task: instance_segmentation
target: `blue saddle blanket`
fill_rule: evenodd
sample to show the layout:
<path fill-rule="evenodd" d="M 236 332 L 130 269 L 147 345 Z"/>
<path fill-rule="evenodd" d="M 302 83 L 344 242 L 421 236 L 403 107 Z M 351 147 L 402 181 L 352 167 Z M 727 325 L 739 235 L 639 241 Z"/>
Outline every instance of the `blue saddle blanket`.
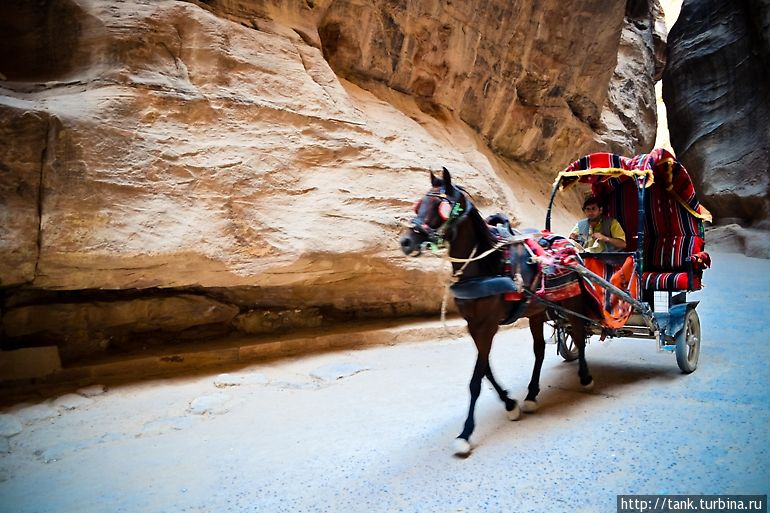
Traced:
<path fill-rule="evenodd" d="M 502 294 L 520 292 L 512 278 L 504 276 L 494 276 L 492 277 L 480 277 L 459 281 L 449 287 L 456 299 L 475 299 Z"/>

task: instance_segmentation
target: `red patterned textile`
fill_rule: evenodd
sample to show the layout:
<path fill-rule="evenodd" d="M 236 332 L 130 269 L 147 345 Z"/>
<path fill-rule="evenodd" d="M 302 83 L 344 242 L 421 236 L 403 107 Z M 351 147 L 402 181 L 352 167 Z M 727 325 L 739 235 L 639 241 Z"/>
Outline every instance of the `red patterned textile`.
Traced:
<path fill-rule="evenodd" d="M 582 292 L 578 275 L 574 272 L 569 275 L 557 278 L 551 277 L 546 277 L 543 290 L 537 292 L 537 295 L 549 301 L 555 302 L 580 295 Z"/>
<path fill-rule="evenodd" d="M 649 270 L 642 273 L 643 287 L 650 290 L 699 290 L 701 286 L 702 270 L 710 266 L 710 257 L 703 249 L 705 243 L 702 237 L 694 236 L 672 236 L 657 238 L 648 245 L 649 254 L 645 258 L 645 269 Z"/>
<path fill-rule="evenodd" d="M 648 251 L 645 257 L 645 268 L 651 271 L 655 270 L 678 271 L 686 270 L 688 262 L 691 256 L 702 252 L 704 247 L 704 238 L 697 236 L 683 236 L 668 236 L 658 237 L 650 241 L 647 247 Z"/>
<path fill-rule="evenodd" d="M 540 270 L 540 286 L 535 292 L 537 296 L 555 302 L 580 295 L 582 291 L 579 276 L 573 271 L 564 268 L 563 265 L 573 263 L 578 260 L 576 247 L 563 237 L 547 233 L 536 239 L 527 239 L 525 242 L 539 258 Z"/>
<path fill-rule="evenodd" d="M 685 168 L 666 149 L 658 148 L 649 153 L 630 158 L 608 153 L 596 153 L 584 156 L 569 165 L 564 172 L 575 172 L 583 170 L 596 170 L 597 174 L 564 177 L 561 182 L 566 186 L 577 180 L 591 185 L 592 193 L 605 202 L 607 214 L 617 219 L 626 232 L 626 251 L 634 252 L 638 246 L 638 191 L 636 181 L 643 183 L 650 178 L 645 176 L 618 173 L 612 174 L 601 174 L 601 170 L 611 169 L 631 171 L 635 170 L 652 171 L 653 183 L 644 189 L 644 249 L 643 253 L 644 287 L 656 290 L 698 290 L 701 286 L 702 270 L 710 266 L 710 258 L 704 250 L 703 219 L 710 220 L 710 213 L 699 204 L 692 182 Z"/>
<path fill-rule="evenodd" d="M 639 287 L 633 258 L 628 255 L 621 265 L 611 263 L 604 260 L 601 254 L 587 254 L 584 259 L 585 267 L 595 274 L 604 278 L 615 286 L 626 292 L 635 299 L 639 299 Z M 602 322 L 604 326 L 611 328 L 617 328 L 624 325 L 632 311 L 632 305 L 624 301 L 616 294 L 595 283 L 585 280 L 583 284 L 589 296 L 593 297 L 598 307 L 596 319 Z"/>
<path fill-rule="evenodd" d="M 688 290 L 697 290 L 701 288 L 701 280 L 699 276 L 693 274 L 693 283 L 691 284 L 689 280 L 689 274 L 685 272 L 642 272 L 642 279 L 643 288 L 647 290 L 669 291 Z"/>
<path fill-rule="evenodd" d="M 710 256 L 706 251 L 701 251 L 692 255 L 691 260 L 693 263 L 695 269 L 700 270 L 711 267 L 711 261 Z"/>

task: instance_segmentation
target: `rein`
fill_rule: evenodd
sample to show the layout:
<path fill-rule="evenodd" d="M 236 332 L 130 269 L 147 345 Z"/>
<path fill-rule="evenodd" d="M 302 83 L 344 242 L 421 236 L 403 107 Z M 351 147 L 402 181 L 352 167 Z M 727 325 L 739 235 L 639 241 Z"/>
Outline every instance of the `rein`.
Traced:
<path fill-rule="evenodd" d="M 531 237 L 531 235 L 526 235 L 499 241 L 494 247 L 477 256 L 474 256 L 478 246 L 476 244 L 468 258 L 455 258 L 448 255 L 440 255 L 436 252 L 433 253 L 437 256 L 442 257 L 451 262 L 465 263 L 458 271 L 453 273 L 447 283 L 442 301 L 441 314 L 441 321 L 445 324 L 445 319 L 448 296 L 451 284 L 458 281 L 466 267 L 472 262 L 483 259 L 492 253 L 512 244 L 516 242 L 521 242 Z M 523 286 L 518 286 L 526 295 L 552 309 L 559 312 L 573 315 L 594 324 L 595 320 L 544 298 Z M 569 266 L 560 265 L 546 259 L 535 254 L 528 245 L 526 243 L 521 244 L 530 255 L 530 263 L 541 263 L 546 262 L 561 268 L 566 268 L 581 274 L 579 270 Z M 575 243 L 574 245 L 581 249 L 581 246 Z M 520 274 L 517 273 L 520 281 Z"/>
<path fill-rule="evenodd" d="M 446 315 L 448 299 L 451 285 L 460 281 L 465 270 L 471 263 L 485 259 L 492 254 L 519 241 L 529 255 L 529 264 L 546 263 L 554 265 L 551 261 L 536 254 L 524 241 L 533 237 L 529 234 L 510 237 L 500 240 L 493 244 L 491 248 L 477 255 L 478 244 L 475 244 L 467 258 L 450 257 L 447 246 L 451 246 L 452 241 L 445 238 L 454 226 L 467 220 L 470 212 L 475 208 L 469 196 L 463 189 L 459 188 L 459 196 L 451 197 L 444 191 L 428 193 L 426 197 L 436 197 L 450 203 L 450 210 L 443 224 L 435 230 L 427 231 L 422 220 L 422 211 L 418 211 L 418 217 L 414 218 L 408 227 L 417 232 L 423 233 L 429 236 L 429 241 L 425 243 L 430 248 L 433 255 L 453 263 L 462 264 L 460 268 L 452 272 L 446 284 L 441 307 L 441 322 L 446 328 Z M 577 313 L 545 299 L 523 286 L 520 273 L 516 272 L 517 289 L 521 290 L 528 296 L 555 310 L 570 314 L 590 322 L 594 321 L 581 314 Z M 460 200 L 464 196 L 466 200 L 466 208 L 461 207 Z"/>
<path fill-rule="evenodd" d="M 473 256 L 478 246 L 475 246 L 469 258 L 457 258 L 449 256 L 448 253 L 442 257 L 447 260 L 454 263 L 466 263 L 460 270 L 461 271 L 470 263 L 476 261 L 481 260 L 485 258 L 489 255 L 496 251 L 498 251 L 504 247 L 513 243 L 513 241 L 500 241 L 494 246 L 488 250 L 481 254 L 477 256 Z"/>

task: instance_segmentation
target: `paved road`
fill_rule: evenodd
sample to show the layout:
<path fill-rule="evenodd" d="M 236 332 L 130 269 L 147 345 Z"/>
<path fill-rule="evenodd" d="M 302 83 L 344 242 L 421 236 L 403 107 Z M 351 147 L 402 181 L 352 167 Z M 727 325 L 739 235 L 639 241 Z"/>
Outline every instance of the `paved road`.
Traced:
<path fill-rule="evenodd" d="M 450 444 L 461 428 L 468 396 L 467 383 L 476 353 L 468 338 L 367 348 L 278 361 L 190 377 L 149 381 L 111 388 L 102 394 L 98 386 L 36 404 L 15 405 L 0 418 L 0 477 L 0 512 L 371 512 L 390 511 L 423 512 L 615 512 L 616 494 L 767 494 L 770 490 L 770 359 L 768 355 L 770 307 L 770 261 L 720 253 L 706 279 L 707 288 L 697 295 L 704 339 L 699 369 L 691 375 L 681 375 L 672 354 L 656 352 L 653 340 L 594 341 L 587 350 L 596 387 L 590 394 L 579 389 L 575 364 L 563 363 L 550 345 L 543 371 L 540 411 L 517 422 L 508 421 L 494 393 L 485 386 L 479 403 L 473 455 L 466 459 L 453 458 Z M 498 334 L 492 363 L 502 382 L 523 398 L 533 360 L 528 331 L 515 329 Z"/>

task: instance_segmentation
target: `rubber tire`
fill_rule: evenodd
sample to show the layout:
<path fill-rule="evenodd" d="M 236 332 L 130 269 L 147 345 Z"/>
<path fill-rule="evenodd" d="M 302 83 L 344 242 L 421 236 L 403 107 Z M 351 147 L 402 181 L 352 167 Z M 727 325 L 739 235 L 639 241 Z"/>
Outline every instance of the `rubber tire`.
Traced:
<path fill-rule="evenodd" d="M 675 349 L 677 363 L 682 372 L 688 374 L 696 370 L 700 351 L 700 347 L 701 331 L 699 318 L 697 313 L 694 308 L 687 311 L 685 316 L 684 327 L 676 339 L 676 351 Z"/>
<path fill-rule="evenodd" d="M 567 332 L 563 329 L 557 327 L 557 339 L 558 353 L 565 361 L 570 362 L 578 359 L 579 355 L 579 351 L 572 338 L 572 334 Z M 570 345 L 572 341 L 572 350 L 569 349 Z"/>

